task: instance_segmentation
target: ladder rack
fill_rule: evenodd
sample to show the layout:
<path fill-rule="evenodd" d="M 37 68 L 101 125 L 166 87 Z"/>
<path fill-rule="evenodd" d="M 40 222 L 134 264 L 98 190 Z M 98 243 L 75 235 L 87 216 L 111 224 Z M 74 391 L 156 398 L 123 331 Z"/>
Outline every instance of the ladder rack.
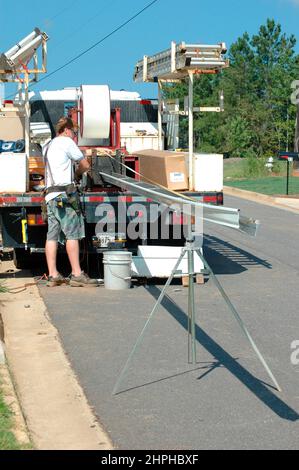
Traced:
<path fill-rule="evenodd" d="M 30 124 L 29 120 L 30 116 L 29 89 L 30 82 L 37 82 L 39 74 L 47 72 L 47 42 L 49 38 L 47 34 L 36 27 L 31 33 L 17 43 L 7 51 L 0 54 L 0 83 L 18 83 L 19 104 L 24 104 L 25 124 L 25 152 L 29 156 L 30 144 Z M 38 51 L 41 47 L 41 59 L 39 56 Z"/>
<path fill-rule="evenodd" d="M 187 78 L 189 79 L 188 102 L 188 109 L 184 113 L 188 115 L 189 153 L 189 182 L 188 187 L 191 192 L 194 188 L 194 175 L 193 152 L 194 148 L 193 101 L 193 94 L 194 74 L 217 74 L 223 69 L 229 67 L 229 60 L 224 57 L 227 51 L 225 43 L 221 43 L 212 45 L 196 44 L 187 44 L 183 42 L 177 45 L 173 40 L 170 48 L 154 55 L 150 56 L 144 56 L 142 60 L 138 61 L 135 67 L 133 77 L 136 82 L 158 82 L 158 122 L 159 150 L 163 150 L 162 133 L 162 117 L 163 111 L 162 82 L 178 82 Z M 221 105 L 217 107 L 205 107 L 198 108 L 200 112 L 210 111 L 219 112 L 223 111 L 223 94 L 221 100 Z"/>
<path fill-rule="evenodd" d="M 186 44 L 183 42 L 177 45 L 172 41 L 171 48 L 151 56 L 144 56 L 143 59 L 136 64 L 134 72 L 134 80 L 137 82 L 155 82 L 159 80 L 180 80 L 184 78 L 188 75 L 188 71 L 196 71 L 199 73 L 217 73 L 222 69 L 228 67 L 229 63 L 224 57 L 226 50 L 226 44 L 222 43 L 214 45 L 192 44 Z"/>

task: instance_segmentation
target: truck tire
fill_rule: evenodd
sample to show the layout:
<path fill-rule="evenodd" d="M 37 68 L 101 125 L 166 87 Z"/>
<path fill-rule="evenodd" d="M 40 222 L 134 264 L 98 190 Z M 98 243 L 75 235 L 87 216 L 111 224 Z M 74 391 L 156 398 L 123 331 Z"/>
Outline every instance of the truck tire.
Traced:
<path fill-rule="evenodd" d="M 13 254 L 13 260 L 14 264 L 17 269 L 29 269 L 31 265 L 32 260 L 30 252 L 26 251 L 25 249 L 19 248 L 15 248 Z"/>

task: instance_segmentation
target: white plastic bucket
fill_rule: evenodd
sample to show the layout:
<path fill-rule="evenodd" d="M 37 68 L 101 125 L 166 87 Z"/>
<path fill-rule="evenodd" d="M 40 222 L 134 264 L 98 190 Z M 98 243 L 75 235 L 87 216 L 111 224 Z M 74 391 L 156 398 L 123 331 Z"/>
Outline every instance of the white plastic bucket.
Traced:
<path fill-rule="evenodd" d="M 122 250 L 115 250 L 113 251 L 108 251 L 104 252 L 103 265 L 104 263 L 104 285 L 106 289 L 117 290 L 122 290 L 129 289 L 131 285 L 131 275 L 132 253 L 127 251 Z"/>

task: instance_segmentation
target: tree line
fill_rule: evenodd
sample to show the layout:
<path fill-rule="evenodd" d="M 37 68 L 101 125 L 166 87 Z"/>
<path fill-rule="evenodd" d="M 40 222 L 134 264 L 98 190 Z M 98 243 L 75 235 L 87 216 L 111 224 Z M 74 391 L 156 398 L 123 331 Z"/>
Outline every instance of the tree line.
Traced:
<path fill-rule="evenodd" d="M 276 155 L 278 151 L 293 150 L 295 137 L 296 107 L 291 101 L 292 90 L 291 86 L 294 80 L 299 80 L 299 55 L 295 53 L 296 39 L 294 35 L 287 36 L 282 30 L 281 25 L 269 18 L 264 25 L 260 26 L 258 33 L 251 36 L 246 32 L 232 44 L 228 52 L 230 66 L 217 75 L 195 75 L 194 88 L 194 106 L 216 106 L 219 100 L 219 93 L 223 89 L 225 104 L 225 111 L 220 113 L 195 113 L 194 120 L 194 146 L 197 151 L 206 152 L 227 153 L 233 157 L 267 157 Z M 165 98 L 179 98 L 181 103 L 188 92 L 187 83 L 165 85 L 163 90 Z M 188 139 L 187 135 L 188 119 L 180 117 L 180 133 L 181 139 L 180 146 L 187 147 Z"/>

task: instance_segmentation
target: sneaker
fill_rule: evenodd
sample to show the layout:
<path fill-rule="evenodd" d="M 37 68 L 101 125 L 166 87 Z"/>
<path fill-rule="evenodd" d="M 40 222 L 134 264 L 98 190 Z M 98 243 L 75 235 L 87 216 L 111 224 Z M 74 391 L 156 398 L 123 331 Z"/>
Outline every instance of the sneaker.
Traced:
<path fill-rule="evenodd" d="M 72 274 L 70 278 L 70 286 L 77 287 L 98 287 L 99 284 L 97 280 L 95 279 L 91 279 L 86 273 L 82 272 L 79 276 L 75 276 Z"/>
<path fill-rule="evenodd" d="M 52 287 L 59 286 L 63 284 L 68 284 L 68 280 L 63 277 L 59 272 L 57 277 L 49 276 L 48 278 L 47 285 L 48 287 Z"/>

